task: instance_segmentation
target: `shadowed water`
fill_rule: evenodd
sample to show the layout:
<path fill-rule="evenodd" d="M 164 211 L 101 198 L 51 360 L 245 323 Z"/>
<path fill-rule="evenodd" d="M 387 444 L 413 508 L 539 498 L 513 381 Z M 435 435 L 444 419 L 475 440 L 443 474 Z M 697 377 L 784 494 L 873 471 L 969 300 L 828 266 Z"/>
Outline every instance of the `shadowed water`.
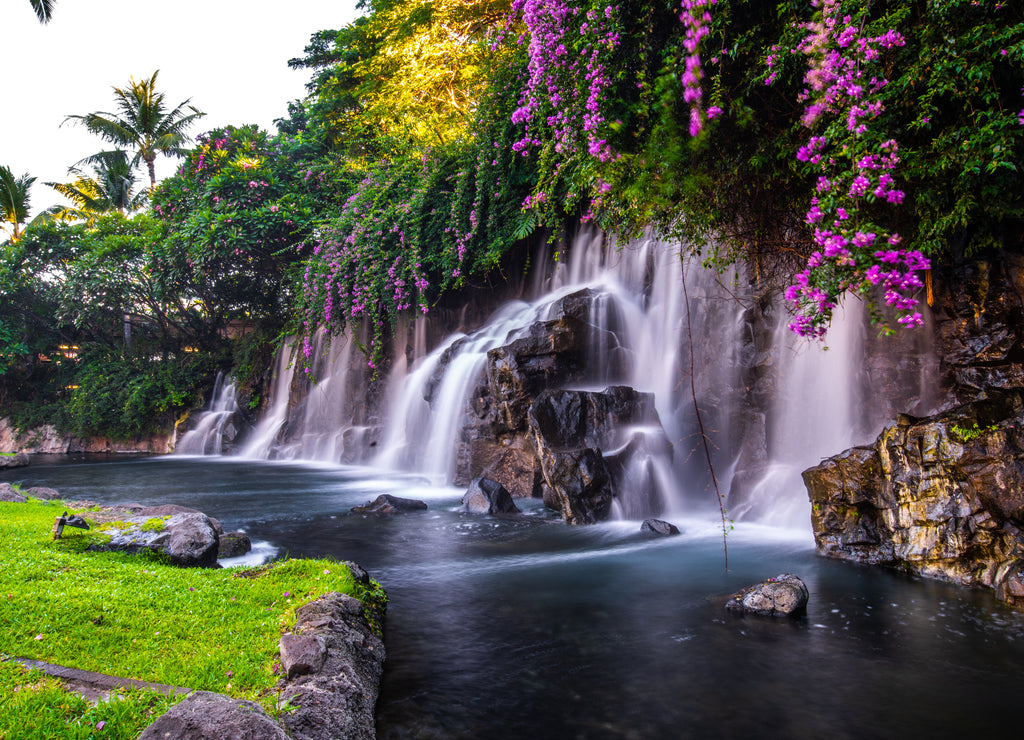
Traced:
<path fill-rule="evenodd" d="M 421 479 L 362 469 L 203 458 L 36 458 L 31 467 L 0 474 L 0 480 L 55 487 L 67 497 L 103 502 L 181 503 L 208 512 L 230 529 L 245 528 L 265 553 L 332 557 L 357 561 L 382 583 L 391 596 L 385 633 L 388 656 L 378 713 L 380 738 L 798 738 L 1017 737 L 1024 679 L 1024 617 L 995 602 L 991 595 L 817 557 L 808 533 L 740 523 L 729 536 L 729 572 L 724 572 L 721 533 L 713 521 L 673 519 L 684 530 L 683 536 L 653 541 L 639 536 L 639 521 L 622 521 L 586 528 L 569 528 L 533 501 L 522 502 L 524 515 L 506 520 L 459 513 L 460 490 L 430 487 Z M 806 618 L 793 621 L 738 618 L 723 611 L 721 597 L 753 582 L 787 571 L 800 575 L 808 584 L 812 598 Z M 424 499 L 429 510 L 388 519 L 353 515 L 349 509 L 384 492 Z"/>

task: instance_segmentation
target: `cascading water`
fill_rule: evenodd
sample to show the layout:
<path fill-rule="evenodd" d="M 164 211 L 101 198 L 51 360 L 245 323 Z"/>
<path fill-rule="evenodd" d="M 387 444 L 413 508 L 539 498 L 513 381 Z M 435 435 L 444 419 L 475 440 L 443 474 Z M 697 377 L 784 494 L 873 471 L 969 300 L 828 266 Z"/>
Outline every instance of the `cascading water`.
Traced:
<path fill-rule="evenodd" d="M 488 352 L 526 335 L 532 325 L 548 320 L 568 296 L 589 289 L 588 329 L 594 339 L 588 343 L 584 373 L 572 386 L 592 390 L 619 383 L 653 394 L 663 429 L 633 429 L 618 436 L 623 445 L 638 444 L 649 452 L 631 460 L 612 513 L 623 518 L 686 512 L 715 502 L 703 461 L 693 404 L 696 400 L 714 446 L 716 471 L 723 493 L 732 489 L 731 517 L 805 525 L 809 508 L 799 475 L 803 469 L 877 433 L 883 420 L 863 414 L 864 312 L 858 306 L 837 314 L 826 350 L 795 338 L 782 325 L 776 327 L 768 349 L 753 350 L 751 308 L 756 302 L 736 273 L 723 276 L 679 256 L 679 247 L 650 237 L 627 245 L 613 245 L 595 232 L 582 233 L 553 271 L 537 280 L 531 300 L 507 302 L 478 330 L 451 335 L 427 352 L 423 318 L 413 324 L 411 350 L 395 350 L 396 361 L 376 396 L 387 401 L 372 413 L 367 410 L 369 375 L 352 339 L 340 336 L 328 345 L 319 335 L 314 343 L 312 385 L 302 375 L 291 344 L 281 348 L 268 409 L 241 455 L 267 459 L 297 459 L 360 463 L 426 475 L 435 483 L 450 484 L 455 476 L 462 425 L 483 376 Z M 768 401 L 747 397 L 751 362 L 774 377 Z M 920 388 L 888 406 L 912 405 Z M 694 395 L 690 392 L 690 346 L 694 352 Z M 761 418 L 758 435 L 750 433 L 751 420 Z M 682 299 L 685 274 L 689 306 Z"/>
<path fill-rule="evenodd" d="M 194 428 L 182 435 L 175 447 L 176 453 L 186 455 L 203 455 L 220 454 L 224 451 L 226 442 L 233 440 L 238 430 L 234 427 L 233 422 L 240 412 L 237 402 L 237 389 L 232 379 L 218 373 L 209 405 L 205 411 L 201 413 Z"/>

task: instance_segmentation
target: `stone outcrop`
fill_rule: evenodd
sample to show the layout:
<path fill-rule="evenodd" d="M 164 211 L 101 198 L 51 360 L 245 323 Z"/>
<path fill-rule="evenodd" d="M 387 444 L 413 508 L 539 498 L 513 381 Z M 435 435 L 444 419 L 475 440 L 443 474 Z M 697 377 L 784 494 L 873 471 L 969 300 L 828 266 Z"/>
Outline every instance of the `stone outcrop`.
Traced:
<path fill-rule="evenodd" d="M 805 613 L 810 593 L 801 578 L 791 574 L 781 574 L 732 595 L 726 603 L 725 608 L 730 611 L 761 616 L 783 616 L 796 617 Z"/>
<path fill-rule="evenodd" d="M 334 740 L 339 737 L 354 740 L 372 740 L 375 736 L 374 711 L 377 700 L 385 655 L 383 642 L 364 615 L 364 604 L 359 600 L 334 591 L 298 609 L 293 630 L 282 636 L 280 644 L 282 669 L 285 675 L 278 687 L 280 705 L 293 708 L 282 715 L 282 722 L 292 740 Z"/>
<path fill-rule="evenodd" d="M 479 478 L 472 481 L 462 500 L 463 510 L 470 513 L 479 514 L 502 515 L 519 513 L 519 510 L 508 490 L 498 482 L 485 478 Z"/>
<path fill-rule="evenodd" d="M 921 420 L 903 414 L 885 428 L 872 446 L 854 448 L 828 459 L 803 473 L 812 504 L 812 519 L 817 546 L 824 555 L 907 570 L 914 573 L 964 585 L 996 589 L 997 596 L 1018 607 L 1024 607 L 1024 581 L 1020 580 L 1024 559 L 1024 397 L 1020 392 L 990 393 L 988 397 Z"/>
<path fill-rule="evenodd" d="M 170 451 L 171 433 L 157 434 L 125 440 L 114 440 L 100 437 L 84 439 L 64 435 L 51 425 L 45 425 L 22 433 L 15 429 L 8 418 L 0 418 L 0 452 L 38 454 L 97 453 L 147 453 L 162 454 Z"/>

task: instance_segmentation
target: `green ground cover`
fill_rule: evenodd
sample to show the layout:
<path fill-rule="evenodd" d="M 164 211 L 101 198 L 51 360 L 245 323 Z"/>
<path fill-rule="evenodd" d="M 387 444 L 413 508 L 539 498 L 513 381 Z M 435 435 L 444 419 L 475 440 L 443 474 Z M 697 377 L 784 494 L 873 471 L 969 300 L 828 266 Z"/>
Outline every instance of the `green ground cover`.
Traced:
<path fill-rule="evenodd" d="M 67 528 L 62 540 L 52 540 L 51 527 L 67 504 L 31 500 L 27 503 L 0 503 L 0 656 L 30 658 L 112 675 L 217 692 L 260 702 L 267 710 L 276 711 L 272 689 L 278 679 L 276 660 L 279 635 L 294 623 L 294 609 L 329 591 L 341 591 L 380 605 L 386 597 L 379 588 L 356 584 L 346 564 L 328 560 L 285 560 L 256 568 L 184 569 L 165 564 L 157 557 L 86 551 L 87 545 L 104 534 Z M 50 679 L 6 661 L 0 664 L 0 740 L 49 737 L 86 738 L 136 737 L 143 727 L 166 709 L 166 700 L 157 693 L 132 691 L 94 707 Z"/>

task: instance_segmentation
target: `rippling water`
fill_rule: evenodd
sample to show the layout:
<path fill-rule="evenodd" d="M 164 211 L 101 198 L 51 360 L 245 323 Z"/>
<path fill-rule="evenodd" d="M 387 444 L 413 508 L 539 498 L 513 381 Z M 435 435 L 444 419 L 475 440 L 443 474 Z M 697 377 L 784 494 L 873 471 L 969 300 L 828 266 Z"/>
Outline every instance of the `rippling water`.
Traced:
<path fill-rule="evenodd" d="M 55 487 L 66 497 L 101 502 L 179 503 L 218 517 L 227 529 L 244 528 L 259 545 L 259 555 L 328 556 L 360 562 L 391 594 L 386 630 L 388 657 L 377 719 L 380 738 L 731 738 L 1018 737 L 1024 682 L 1024 617 L 995 602 L 991 595 L 817 557 L 810 534 L 741 524 L 729 535 L 729 572 L 724 572 L 721 534 L 711 520 L 678 521 L 684 536 L 649 541 L 638 534 L 639 522 L 615 522 L 587 528 L 568 528 L 535 501 L 520 502 L 524 515 L 506 520 L 459 513 L 460 491 L 372 470 L 218 459 L 159 458 L 37 457 L 31 467 L 0 473 L 0 479 Z M 797 621 L 736 618 L 722 610 L 723 596 L 782 571 L 800 574 L 812 592 L 807 617 Z M 385 519 L 351 514 L 350 509 L 385 492 L 426 500 L 429 510 Z"/>

